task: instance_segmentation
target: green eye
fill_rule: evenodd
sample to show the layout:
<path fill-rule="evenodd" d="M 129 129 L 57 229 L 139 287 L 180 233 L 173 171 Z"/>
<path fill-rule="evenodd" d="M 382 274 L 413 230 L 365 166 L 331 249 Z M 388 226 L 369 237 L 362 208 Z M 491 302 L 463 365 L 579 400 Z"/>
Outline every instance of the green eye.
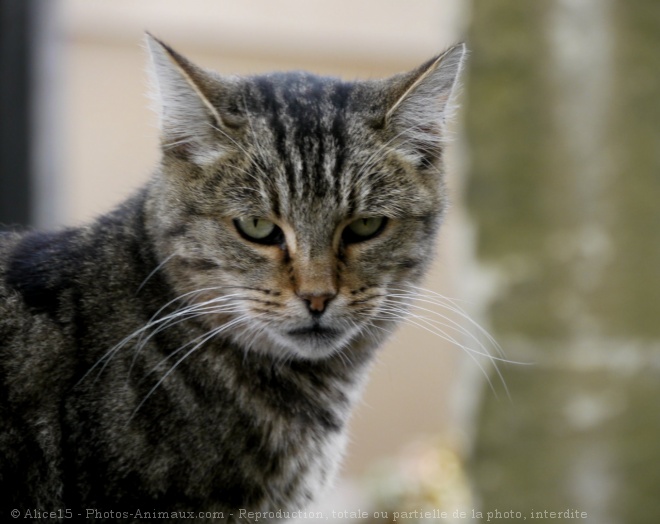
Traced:
<path fill-rule="evenodd" d="M 282 242 L 282 233 L 279 227 L 272 222 L 266 219 L 255 217 L 234 219 L 235 225 L 239 233 L 246 239 L 257 243 L 268 244 L 275 244 Z"/>
<path fill-rule="evenodd" d="M 353 243 L 367 240 L 376 236 L 383 230 L 387 220 L 385 217 L 367 217 L 355 220 L 347 226 L 342 235 L 345 242 L 349 243 Z"/>

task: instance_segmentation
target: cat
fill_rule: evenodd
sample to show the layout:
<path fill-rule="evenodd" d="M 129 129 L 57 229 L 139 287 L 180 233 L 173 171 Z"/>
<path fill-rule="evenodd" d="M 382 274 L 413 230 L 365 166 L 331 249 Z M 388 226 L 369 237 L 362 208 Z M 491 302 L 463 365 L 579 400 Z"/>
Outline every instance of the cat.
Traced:
<path fill-rule="evenodd" d="M 185 511 L 194 511 L 198 522 L 255 520 L 255 514 L 278 519 L 274 512 L 302 510 L 334 479 L 346 442 L 346 423 L 365 383 L 373 356 L 406 311 L 410 287 L 419 282 L 429 266 L 446 206 L 442 157 L 455 90 L 466 50 L 460 43 L 412 71 L 386 79 L 350 82 L 298 72 L 239 77 L 219 75 L 197 66 L 154 36 L 146 35 L 154 97 L 159 115 L 162 155 L 151 181 L 120 206 L 88 225 L 55 232 L 3 232 L 0 237 L 0 505 L 3 518 L 12 510 L 37 521 L 34 511 L 62 511 L 94 521 L 136 521 L 148 520 L 141 511 L 163 511 L 161 522 L 181 521 Z M 57 521 L 61 512 L 43 519 Z"/>

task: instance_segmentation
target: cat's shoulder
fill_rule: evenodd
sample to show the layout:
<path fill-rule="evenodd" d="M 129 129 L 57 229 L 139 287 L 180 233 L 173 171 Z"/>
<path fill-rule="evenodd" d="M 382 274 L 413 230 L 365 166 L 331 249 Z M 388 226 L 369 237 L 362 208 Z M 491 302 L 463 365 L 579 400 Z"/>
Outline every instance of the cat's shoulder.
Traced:
<path fill-rule="evenodd" d="M 30 231 L 21 233 L 13 232 L 0 232 L 0 296 L 5 306 L 16 298 L 21 298 L 23 303 L 34 312 L 53 314 L 58 307 L 58 290 L 66 287 L 75 276 L 82 262 L 80 246 L 80 232 L 76 228 L 55 232 Z"/>

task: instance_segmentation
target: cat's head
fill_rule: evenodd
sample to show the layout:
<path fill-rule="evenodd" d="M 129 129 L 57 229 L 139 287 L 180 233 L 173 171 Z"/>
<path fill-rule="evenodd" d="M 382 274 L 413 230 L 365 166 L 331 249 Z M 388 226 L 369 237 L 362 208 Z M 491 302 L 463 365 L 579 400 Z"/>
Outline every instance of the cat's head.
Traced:
<path fill-rule="evenodd" d="M 159 111 L 163 154 L 161 168 L 152 190 L 161 257 L 171 256 L 164 269 L 177 291 L 195 305 L 205 324 L 253 349 L 284 358 L 322 359 L 359 340 L 380 340 L 403 310 L 388 299 L 406 286 L 420 280 L 433 255 L 437 230 L 445 207 L 442 160 L 445 129 L 454 90 L 465 52 L 463 45 L 456 46 L 412 71 L 383 80 L 349 82 L 297 72 L 245 77 L 226 77 L 201 69 L 162 43 L 148 36 L 156 103 Z"/>

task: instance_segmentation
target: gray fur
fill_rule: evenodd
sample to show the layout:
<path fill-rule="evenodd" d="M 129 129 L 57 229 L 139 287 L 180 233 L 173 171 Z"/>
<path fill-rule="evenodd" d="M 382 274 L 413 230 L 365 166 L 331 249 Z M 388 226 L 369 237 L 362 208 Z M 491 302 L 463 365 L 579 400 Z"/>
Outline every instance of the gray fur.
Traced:
<path fill-rule="evenodd" d="M 465 49 L 460 45 L 413 71 L 384 80 L 349 83 L 300 72 L 226 78 L 201 69 L 152 37 L 148 37 L 155 97 L 161 118 L 163 159 L 148 185 L 117 209 L 87 226 L 54 233 L 0 233 L 0 514 L 5 518 L 10 509 L 57 508 L 112 510 L 222 511 L 227 521 L 235 520 L 239 511 L 301 510 L 332 480 L 343 452 L 347 419 L 359 395 L 375 351 L 397 322 L 387 292 L 419 282 L 432 258 L 436 233 L 445 209 L 442 158 L 445 119 Z M 232 219 L 261 216 L 282 229 L 281 242 L 265 245 L 241 237 Z M 384 229 L 372 239 L 355 243 L 345 234 L 348 223 L 361 217 L 388 217 Z"/>

